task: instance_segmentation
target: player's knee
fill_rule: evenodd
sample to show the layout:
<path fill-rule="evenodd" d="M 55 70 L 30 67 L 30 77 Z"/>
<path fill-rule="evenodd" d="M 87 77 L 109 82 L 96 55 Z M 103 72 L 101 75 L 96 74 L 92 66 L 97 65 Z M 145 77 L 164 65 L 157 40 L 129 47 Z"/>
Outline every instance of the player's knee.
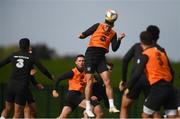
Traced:
<path fill-rule="evenodd" d="M 24 111 L 24 107 L 15 107 L 15 109 L 14 114 L 19 115 Z"/>
<path fill-rule="evenodd" d="M 4 109 L 5 112 L 7 113 L 11 110 L 11 106 L 6 106 Z"/>
<path fill-rule="evenodd" d="M 23 111 L 19 110 L 16 110 L 14 113 L 14 117 L 17 118 L 21 116 L 21 112 Z"/>
<path fill-rule="evenodd" d="M 94 101 L 98 100 L 97 99 L 97 97 L 95 96 L 91 96 L 91 100 Z"/>
<path fill-rule="evenodd" d="M 96 115 L 97 118 L 101 118 L 102 117 L 104 113 L 102 112 L 100 112 L 97 114 Z"/>
<path fill-rule="evenodd" d="M 128 109 L 130 106 L 130 104 L 126 103 L 122 103 L 121 108 Z"/>
<path fill-rule="evenodd" d="M 86 74 L 85 77 L 86 80 L 91 80 L 93 77 L 93 75 L 91 74 Z"/>
<path fill-rule="evenodd" d="M 103 113 L 102 109 L 99 108 L 98 110 L 97 107 L 95 111 L 94 109 L 94 112 L 97 118 L 101 118 L 102 117 L 104 113 Z"/>
<path fill-rule="evenodd" d="M 68 116 L 68 114 L 61 114 L 59 117 L 59 119 L 67 118 Z"/>
<path fill-rule="evenodd" d="M 143 112 L 142 114 L 141 112 L 141 117 L 144 118 L 149 118 L 149 115 Z"/>
<path fill-rule="evenodd" d="M 10 110 L 10 108 L 5 108 L 4 110 L 5 112 L 9 112 Z"/>
<path fill-rule="evenodd" d="M 26 113 L 30 112 L 29 106 L 28 108 L 27 105 L 24 109 L 24 113 Z"/>
<path fill-rule="evenodd" d="M 144 113 L 141 113 L 141 117 L 144 118 L 146 117 Z"/>

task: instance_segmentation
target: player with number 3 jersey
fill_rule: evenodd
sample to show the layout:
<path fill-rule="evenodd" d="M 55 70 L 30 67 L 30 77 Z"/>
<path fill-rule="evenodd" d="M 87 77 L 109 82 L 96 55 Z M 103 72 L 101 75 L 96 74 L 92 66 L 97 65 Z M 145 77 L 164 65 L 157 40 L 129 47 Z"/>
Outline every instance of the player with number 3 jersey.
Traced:
<path fill-rule="evenodd" d="M 53 79 L 51 74 L 48 71 L 33 55 L 33 53 L 29 53 L 30 44 L 30 40 L 28 38 L 24 38 L 20 40 L 19 43 L 20 50 L 12 54 L 4 60 L 0 62 L 0 67 L 1 67 L 7 64 L 11 63 L 12 69 L 11 77 L 10 78 L 7 88 L 7 94 L 5 107 L 1 115 L 1 117 L 7 117 L 8 107 L 9 107 L 15 103 L 14 115 L 13 118 L 18 118 L 22 112 L 25 105 L 28 97 L 29 85 L 31 77 L 30 72 L 32 68 L 34 65 L 45 75 L 50 79 L 52 80 Z"/>

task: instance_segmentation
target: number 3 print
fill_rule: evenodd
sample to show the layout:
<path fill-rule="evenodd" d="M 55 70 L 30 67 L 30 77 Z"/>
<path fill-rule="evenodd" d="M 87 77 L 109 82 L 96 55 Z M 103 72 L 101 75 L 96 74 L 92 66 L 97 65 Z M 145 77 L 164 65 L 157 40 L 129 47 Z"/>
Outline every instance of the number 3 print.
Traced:
<path fill-rule="evenodd" d="M 16 67 L 18 68 L 22 68 L 24 65 L 24 60 L 22 59 L 17 59 Z"/>

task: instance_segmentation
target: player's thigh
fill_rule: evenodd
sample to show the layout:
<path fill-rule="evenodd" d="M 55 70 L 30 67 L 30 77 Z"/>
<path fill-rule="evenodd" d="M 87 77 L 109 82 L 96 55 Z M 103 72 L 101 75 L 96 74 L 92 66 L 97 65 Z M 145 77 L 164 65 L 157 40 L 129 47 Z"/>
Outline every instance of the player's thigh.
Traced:
<path fill-rule="evenodd" d="M 5 109 L 10 110 L 14 107 L 14 102 L 11 102 L 5 101 Z"/>
<path fill-rule="evenodd" d="M 100 75 L 105 85 L 107 84 L 105 83 L 110 83 L 110 79 L 109 72 L 107 71 L 103 71 L 105 72 L 100 73 Z"/>
<path fill-rule="evenodd" d="M 105 55 L 103 58 L 99 59 L 98 63 L 97 72 L 101 74 L 102 73 L 106 71 L 108 71 L 107 61 L 106 60 Z M 109 76 L 109 73 L 108 74 Z"/>

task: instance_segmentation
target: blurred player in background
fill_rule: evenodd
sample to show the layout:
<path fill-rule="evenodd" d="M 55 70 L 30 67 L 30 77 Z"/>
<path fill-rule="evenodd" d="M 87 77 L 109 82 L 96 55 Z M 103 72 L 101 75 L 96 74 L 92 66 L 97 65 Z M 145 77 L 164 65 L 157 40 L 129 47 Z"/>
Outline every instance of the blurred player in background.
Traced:
<path fill-rule="evenodd" d="M 140 78 L 136 83 L 134 87 L 128 94 L 129 95 L 123 95 L 122 100 L 121 107 L 120 118 L 128 118 L 128 110 L 136 99 L 138 99 L 138 98 L 142 90 L 144 94 L 145 99 L 146 98 L 149 92 L 150 88 L 149 82 L 148 82 L 146 77 L 145 72 L 143 72 Z M 131 60 L 133 60 L 134 64 L 131 72 L 133 73 L 136 69 L 136 63 L 140 62 L 139 61 L 139 58 L 141 55 L 143 51 L 140 41 L 139 43 L 135 43 L 129 50 L 125 55 L 123 58 L 122 65 L 122 80 L 119 84 L 119 88 L 121 92 L 122 91 L 126 88 L 125 87 L 127 79 L 127 77 L 128 65 Z M 160 31 L 158 27 L 154 25 L 149 25 L 146 29 L 152 36 L 153 44 L 158 46 L 157 43 L 159 37 Z M 157 114 L 153 116 L 157 116 Z"/>
<path fill-rule="evenodd" d="M 51 80 L 53 79 L 52 76 L 44 66 L 34 57 L 33 53 L 29 53 L 30 44 L 30 40 L 27 38 L 22 38 L 21 40 L 20 38 L 19 44 L 20 50 L 12 54 L 4 60 L 0 62 L 0 67 L 1 67 L 9 63 L 11 63 L 12 69 L 11 79 L 10 80 L 7 87 L 7 95 L 5 104 L 5 108 L 3 110 L 1 114 L 1 119 L 6 118 L 8 113 L 10 109 L 14 104 L 14 113 L 13 118 L 19 118 L 21 115 L 23 111 L 25 105 L 27 101 L 29 92 L 29 83 L 31 79 L 31 77 L 30 72 L 34 64 L 38 69 Z"/>
<path fill-rule="evenodd" d="M 34 98 L 32 94 L 32 91 L 31 93 L 29 89 L 29 91 L 28 97 L 24 110 L 24 118 L 36 118 L 37 111 L 35 102 Z M 35 80 L 34 76 L 36 72 L 36 70 L 34 69 L 32 69 L 30 75 L 31 73 L 31 81 L 34 86 L 39 90 L 43 90 L 44 88 L 44 86 L 40 83 L 39 83 Z"/>
<path fill-rule="evenodd" d="M 127 85 L 127 87 L 124 93 L 126 95 L 130 94 L 129 93 L 133 88 L 136 83 L 140 78 L 140 77 L 144 70 L 145 70 L 146 75 L 151 87 L 148 95 L 145 101 L 143 109 L 142 117 L 145 118 L 149 118 L 156 112 L 160 111 L 160 107 L 164 107 L 165 111 L 165 113 L 168 117 L 173 118 L 176 116 L 176 97 L 172 82 L 173 78 L 172 72 L 171 71 L 171 67 L 169 63 L 168 58 L 163 48 L 155 46 L 153 42 L 152 34 L 146 31 L 143 31 L 140 35 L 141 45 L 143 49 L 142 55 L 139 57 L 139 61 L 135 63 L 137 65 L 136 69 L 133 73 L 131 78 Z M 161 116 L 157 117 L 155 118 L 161 118 Z"/>
<path fill-rule="evenodd" d="M 78 106 L 84 108 L 85 108 L 85 103 L 84 90 L 86 83 L 85 79 L 84 78 L 85 74 L 84 69 L 84 64 L 85 58 L 84 60 L 84 55 L 78 55 L 75 59 L 75 61 L 76 67 L 75 67 L 70 71 L 61 75 L 57 80 L 55 84 L 55 88 L 52 93 L 53 97 L 58 97 L 59 95 L 58 91 L 57 93 L 57 88 L 60 81 L 64 80 L 69 79 L 68 82 L 69 85 L 67 94 L 65 100 L 64 106 L 60 115 L 59 118 L 67 118 L 70 113 Z M 97 118 L 98 118 L 102 117 L 103 113 L 101 108 L 99 104 L 96 100 L 94 100 L 90 102 L 93 104 L 94 110 L 96 117 Z"/>

